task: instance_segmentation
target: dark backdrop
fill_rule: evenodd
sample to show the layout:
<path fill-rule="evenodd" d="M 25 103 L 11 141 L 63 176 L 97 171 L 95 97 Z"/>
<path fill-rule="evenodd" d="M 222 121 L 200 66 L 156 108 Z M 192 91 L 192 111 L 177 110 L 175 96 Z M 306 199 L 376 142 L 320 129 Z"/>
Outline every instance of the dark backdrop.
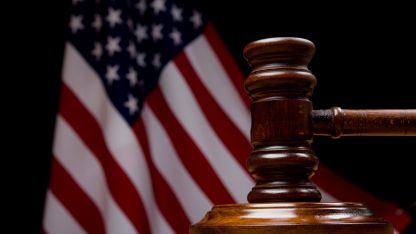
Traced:
<path fill-rule="evenodd" d="M 339 3 L 319 7 L 298 2 L 288 3 L 262 0 L 242 2 L 203 0 L 203 6 L 245 74 L 250 71 L 242 56 L 242 49 L 248 42 L 266 37 L 287 36 L 303 37 L 312 40 L 318 49 L 310 67 L 319 82 L 312 99 L 315 109 L 329 108 L 336 105 L 345 108 L 416 108 L 416 89 L 414 85 L 414 74 L 416 47 L 414 32 L 415 13 L 410 12 L 411 7 L 390 2 L 384 5 L 379 3 L 367 6 L 356 3 L 345 4 Z M 6 58 L 11 62 L 9 67 L 16 77 L 16 83 L 11 86 L 19 92 L 11 99 L 12 106 L 16 109 L 11 116 L 13 121 L 19 119 L 17 126 L 9 135 L 14 145 L 12 176 L 17 179 L 9 193 L 13 196 L 19 194 L 23 196 L 14 210 L 20 226 L 39 231 L 42 215 L 44 194 L 47 183 L 51 144 L 55 114 L 57 106 L 62 53 L 69 2 L 47 1 L 31 6 L 26 6 L 28 19 L 22 22 L 8 34 L 15 43 L 15 48 Z M 414 215 L 416 198 L 415 184 L 416 178 L 414 159 L 416 155 L 415 147 L 416 137 L 359 137 L 334 140 L 323 138 L 316 138 L 314 144 L 316 153 L 323 163 L 341 175 L 380 197 L 393 201 Z M 416 233 L 414 226 L 406 233 Z"/>

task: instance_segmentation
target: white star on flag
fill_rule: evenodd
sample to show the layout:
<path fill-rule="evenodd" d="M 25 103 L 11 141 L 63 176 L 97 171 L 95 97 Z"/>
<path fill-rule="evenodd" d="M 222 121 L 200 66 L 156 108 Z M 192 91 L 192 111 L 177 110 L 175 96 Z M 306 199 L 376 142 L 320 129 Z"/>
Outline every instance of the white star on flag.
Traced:
<path fill-rule="evenodd" d="M 160 13 L 162 11 L 166 11 L 165 0 L 155 0 L 151 3 L 152 9 L 153 7 L 154 12 L 156 15 Z"/>
<path fill-rule="evenodd" d="M 118 37 L 114 38 L 112 37 L 108 37 L 106 48 L 107 49 L 110 56 L 114 56 L 112 55 L 116 52 L 120 52 L 121 50 L 120 44 L 119 44 L 121 39 Z"/>
<path fill-rule="evenodd" d="M 128 53 L 129 53 L 131 58 L 134 58 L 135 57 L 137 53 L 135 44 L 131 41 L 130 40 L 129 45 L 127 48 Z"/>
<path fill-rule="evenodd" d="M 157 69 L 161 67 L 161 55 L 159 54 L 155 54 L 152 61 L 152 65 L 156 68 L 157 68 Z"/>
<path fill-rule="evenodd" d="M 163 24 L 153 24 L 152 26 L 152 30 L 151 34 L 153 39 L 153 41 L 162 40 L 163 38 L 162 30 L 163 28 Z"/>
<path fill-rule="evenodd" d="M 109 84 L 110 85 L 112 85 L 113 81 L 121 79 L 120 78 L 118 74 L 119 65 L 113 65 L 115 66 L 108 65 L 107 68 L 106 77 Z"/>
<path fill-rule="evenodd" d="M 91 54 L 95 56 L 96 60 L 99 60 L 101 57 L 103 53 L 103 49 L 101 43 L 97 42 L 94 43 L 94 48 L 91 53 Z"/>
<path fill-rule="evenodd" d="M 107 17 L 106 18 L 111 27 L 115 27 L 116 24 L 122 24 L 121 15 L 121 10 L 116 10 L 112 8 L 109 8 Z"/>
<path fill-rule="evenodd" d="M 140 24 L 137 24 L 136 29 L 134 33 L 137 38 L 138 42 L 142 42 L 140 41 L 144 40 L 148 38 L 147 30 L 147 26 L 144 26 Z"/>
<path fill-rule="evenodd" d="M 145 59 L 146 55 L 145 53 L 138 53 L 137 58 L 137 64 L 142 67 L 145 67 L 146 65 Z"/>
<path fill-rule="evenodd" d="M 182 15 L 182 11 L 184 11 L 180 8 L 179 8 L 175 5 L 173 5 L 171 11 L 172 16 L 174 21 L 182 22 L 181 21 L 183 20 Z"/>
<path fill-rule="evenodd" d="M 173 41 L 174 45 L 178 45 L 181 44 L 182 40 L 181 39 L 181 34 L 175 27 L 172 32 L 169 35 L 169 36 Z"/>
<path fill-rule="evenodd" d="M 138 111 L 138 102 L 137 98 L 136 98 L 130 94 L 128 96 L 128 102 L 127 100 L 124 104 L 125 108 L 126 106 L 129 110 L 129 114 L 132 115 L 136 112 Z"/>
<path fill-rule="evenodd" d="M 94 17 L 94 20 L 92 24 L 92 27 L 96 29 L 97 33 L 98 32 L 101 30 L 102 24 L 102 20 L 100 15 L 96 14 Z"/>
<path fill-rule="evenodd" d="M 190 20 L 193 24 L 195 29 L 199 28 L 202 24 L 202 17 L 200 13 L 196 11 L 193 11 L 193 14 Z"/>
<path fill-rule="evenodd" d="M 83 17 L 81 16 L 76 16 L 72 15 L 70 19 L 70 21 L 69 25 L 71 29 L 72 33 L 77 33 L 79 29 L 80 30 L 84 29 L 84 24 L 83 26 L 82 21 Z"/>
<path fill-rule="evenodd" d="M 141 15 L 143 15 L 147 8 L 147 6 L 145 0 L 140 0 L 135 6 L 139 11 Z"/>
<path fill-rule="evenodd" d="M 129 81 L 130 82 L 130 86 L 135 86 L 133 85 L 137 84 L 138 80 L 137 79 L 137 72 L 131 67 L 129 68 L 129 72 L 126 76 L 126 77 Z"/>

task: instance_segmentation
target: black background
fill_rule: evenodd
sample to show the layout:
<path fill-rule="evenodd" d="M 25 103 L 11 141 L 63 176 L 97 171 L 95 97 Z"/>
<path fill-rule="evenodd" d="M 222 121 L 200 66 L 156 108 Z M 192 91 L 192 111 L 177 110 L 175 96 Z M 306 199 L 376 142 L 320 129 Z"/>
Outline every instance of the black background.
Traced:
<path fill-rule="evenodd" d="M 203 6 L 244 73 L 248 75 L 249 69 L 242 56 L 242 50 L 248 42 L 266 37 L 289 36 L 304 37 L 314 42 L 318 50 L 309 68 L 319 80 L 312 99 L 315 109 L 335 107 L 377 109 L 416 108 L 415 68 L 416 40 L 414 33 L 416 17 L 410 6 L 394 3 L 364 5 L 357 3 L 334 3 L 318 6 L 300 2 L 258 1 L 233 1 L 203 0 Z M 20 224 L 17 228 L 26 228 L 34 233 L 40 230 L 44 197 L 47 184 L 51 144 L 58 97 L 61 62 L 70 1 L 48 1 L 31 5 L 17 6 L 16 18 L 25 19 L 10 26 L 5 34 L 11 45 L 3 43 L 3 57 L 7 59 L 6 70 L 10 69 L 11 84 L 3 85 L 3 92 L 12 91 L 17 93 L 4 99 L 10 106 L 6 115 L 15 126 L 7 135 L 6 148 L 10 145 L 13 150 L 9 158 L 15 159 L 11 164 L 3 163 L 2 170 L 12 170 L 6 180 L 13 182 L 6 193 L 16 198 L 16 205 L 8 215 Z M 314 149 L 321 162 L 341 175 L 380 197 L 393 201 L 414 215 L 416 208 L 415 173 L 416 137 L 357 137 L 334 140 L 326 138 L 315 138 Z M 406 233 L 416 233 L 414 225 Z"/>

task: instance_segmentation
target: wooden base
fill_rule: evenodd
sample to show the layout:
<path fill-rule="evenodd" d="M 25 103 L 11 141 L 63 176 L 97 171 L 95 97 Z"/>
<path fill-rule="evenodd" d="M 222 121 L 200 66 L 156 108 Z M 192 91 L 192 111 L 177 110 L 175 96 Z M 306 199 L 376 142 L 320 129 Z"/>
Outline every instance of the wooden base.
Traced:
<path fill-rule="evenodd" d="M 375 234 L 393 234 L 393 230 L 390 224 L 386 221 L 373 215 L 366 207 L 358 203 L 340 203 L 298 202 L 286 203 L 262 203 L 240 204 L 220 205 L 216 206 L 210 211 L 206 215 L 200 222 L 191 226 L 190 230 L 190 234 L 250 234 L 254 233 L 259 234 L 272 233 L 299 234 L 303 233 L 308 234 L 321 234 L 325 233 L 350 234 L 360 233 Z"/>

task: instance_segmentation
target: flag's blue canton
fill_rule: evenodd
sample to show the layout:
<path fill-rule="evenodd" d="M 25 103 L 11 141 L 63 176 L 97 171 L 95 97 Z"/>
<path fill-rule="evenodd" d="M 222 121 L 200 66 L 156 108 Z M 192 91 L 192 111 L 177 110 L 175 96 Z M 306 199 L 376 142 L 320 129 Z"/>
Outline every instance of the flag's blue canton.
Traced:
<path fill-rule="evenodd" d="M 73 0 L 73 7 L 69 24 L 70 36 L 69 40 L 99 75 L 112 102 L 125 119 L 131 124 L 137 120 L 145 97 L 157 84 L 162 68 L 188 43 L 201 33 L 205 25 L 205 21 L 196 5 L 186 1 L 154 0 L 147 1 L 143 0 L 138 1 L 118 0 Z"/>

